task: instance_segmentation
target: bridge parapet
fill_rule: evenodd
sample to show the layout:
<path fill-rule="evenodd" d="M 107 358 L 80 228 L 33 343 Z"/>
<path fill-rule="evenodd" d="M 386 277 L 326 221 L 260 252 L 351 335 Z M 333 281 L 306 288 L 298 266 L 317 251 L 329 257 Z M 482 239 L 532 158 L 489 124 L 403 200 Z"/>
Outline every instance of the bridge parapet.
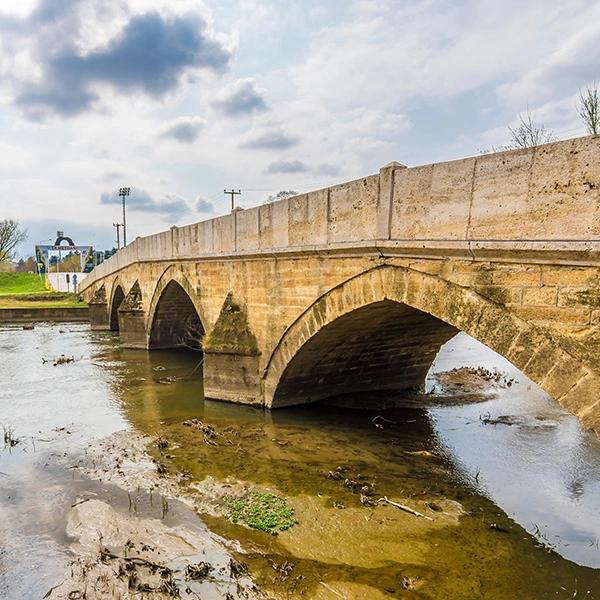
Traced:
<path fill-rule="evenodd" d="M 93 270 L 84 283 L 84 290 L 103 277 L 136 262 L 195 259 L 249 255 L 367 251 L 416 256 L 456 257 L 508 260 L 515 254 L 537 256 L 541 260 L 555 260 L 558 252 L 561 261 L 572 264 L 583 262 L 597 264 L 600 253 L 600 138 L 586 137 L 544 145 L 536 148 L 492 154 L 410 168 L 393 162 L 375 175 L 219 217 L 139 238 Z"/>

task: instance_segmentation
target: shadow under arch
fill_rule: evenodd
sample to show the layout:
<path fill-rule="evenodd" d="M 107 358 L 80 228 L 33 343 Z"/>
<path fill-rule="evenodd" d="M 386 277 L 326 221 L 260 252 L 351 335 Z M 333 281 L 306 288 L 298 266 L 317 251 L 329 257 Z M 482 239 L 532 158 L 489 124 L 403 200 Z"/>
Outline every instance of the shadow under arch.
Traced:
<path fill-rule="evenodd" d="M 187 347 L 201 349 L 202 338 L 205 332 L 203 321 L 195 293 L 184 274 L 178 268 L 170 267 L 163 273 L 157 284 L 150 306 L 147 329 L 148 334 L 148 349 Z"/>
<path fill-rule="evenodd" d="M 285 406 L 323 398 L 325 393 L 313 389 L 330 387 L 326 396 L 337 395 L 337 391 L 368 389 L 400 389 L 404 377 L 404 388 L 422 383 L 439 347 L 459 331 L 464 331 L 508 360 L 566 408 L 583 419 L 597 398 L 588 398 L 588 405 L 581 405 L 580 395 L 596 378 L 589 368 L 564 350 L 538 328 L 513 314 L 507 307 L 494 303 L 471 290 L 430 274 L 402 267 L 383 265 L 362 273 L 336 286 L 318 299 L 286 330 L 269 359 L 262 378 L 264 404 L 268 407 Z"/>
<path fill-rule="evenodd" d="M 117 282 L 114 284 L 111 296 L 109 319 L 109 326 L 111 331 L 119 331 L 119 325 L 118 310 L 125 299 L 126 295 L 121 284 Z"/>

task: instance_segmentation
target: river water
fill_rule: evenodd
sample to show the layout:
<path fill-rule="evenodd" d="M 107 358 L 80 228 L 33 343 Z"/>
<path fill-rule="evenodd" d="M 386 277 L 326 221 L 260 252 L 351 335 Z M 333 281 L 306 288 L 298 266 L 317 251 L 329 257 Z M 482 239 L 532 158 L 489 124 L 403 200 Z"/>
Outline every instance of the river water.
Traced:
<path fill-rule="evenodd" d="M 183 489 L 201 489 L 202 481 L 240 482 L 287 497 L 299 524 L 275 536 L 234 524 L 226 518 L 202 511 L 197 523 L 182 511 L 173 511 L 169 518 L 227 540 L 237 540 L 256 583 L 273 597 L 288 598 L 600 598 L 600 443 L 552 400 L 502 358 L 461 333 L 441 350 L 430 372 L 427 389 L 439 387 L 433 374 L 461 366 L 480 366 L 504 372 L 513 385 L 481 390 L 475 403 L 470 388 L 448 401 L 442 398 L 408 399 L 403 408 L 368 410 L 312 405 L 271 412 L 202 399 L 199 355 L 193 352 L 123 350 L 114 334 L 91 332 L 86 325 L 38 325 L 32 332 L 13 327 L 0 330 L 0 424 L 20 442 L 0 450 L 0 597 L 12 600 L 40 598 L 65 575 L 72 559 L 72 539 L 66 532 L 67 514 L 84 490 L 123 509 L 124 493 L 107 483 L 92 480 L 69 467 L 92 443 L 121 429 L 170 439 L 172 451 L 163 459 L 170 473 L 186 473 Z M 329 473 L 339 471 L 345 479 L 369 480 L 377 498 L 386 497 L 428 515 L 426 520 L 384 503 L 364 507 L 358 495 Z M 208 445 L 183 421 L 195 417 L 231 435 L 228 445 Z M 52 360 L 63 354 L 76 360 L 55 367 Z"/>

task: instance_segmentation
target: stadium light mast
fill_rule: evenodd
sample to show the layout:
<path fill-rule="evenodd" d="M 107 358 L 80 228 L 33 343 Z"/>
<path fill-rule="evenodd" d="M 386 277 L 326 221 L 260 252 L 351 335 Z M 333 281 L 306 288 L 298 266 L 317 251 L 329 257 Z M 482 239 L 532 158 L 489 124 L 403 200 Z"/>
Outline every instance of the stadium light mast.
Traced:
<path fill-rule="evenodd" d="M 130 187 L 121 187 L 119 190 L 119 196 L 122 197 L 123 217 L 122 228 L 123 226 L 123 247 L 125 247 L 127 242 L 126 239 L 126 202 L 125 198 L 130 195 Z"/>

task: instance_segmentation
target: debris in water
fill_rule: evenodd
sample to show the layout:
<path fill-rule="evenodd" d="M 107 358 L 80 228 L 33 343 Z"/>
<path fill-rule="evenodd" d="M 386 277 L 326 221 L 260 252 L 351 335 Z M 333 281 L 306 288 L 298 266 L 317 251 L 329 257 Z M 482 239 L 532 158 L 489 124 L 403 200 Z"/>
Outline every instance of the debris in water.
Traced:
<path fill-rule="evenodd" d="M 237 560 L 231 557 L 229 564 L 229 568 L 231 577 L 236 578 L 242 577 L 248 575 L 248 566 L 243 562 Z"/>
<path fill-rule="evenodd" d="M 15 436 L 13 428 L 9 426 L 2 425 L 3 433 L 4 447 L 10 448 L 14 447 L 20 443 L 20 439 Z"/>
<path fill-rule="evenodd" d="M 194 419 L 183 421 L 183 425 L 189 427 L 196 429 L 200 431 L 204 434 L 204 440 L 206 444 L 213 445 L 217 445 L 213 440 L 219 436 L 219 434 L 216 429 L 212 426 L 204 423 L 198 419 Z"/>
<path fill-rule="evenodd" d="M 510 426 L 515 425 L 521 423 L 521 419 L 517 416 L 505 415 L 500 415 L 496 417 L 492 417 L 489 412 L 479 416 L 479 421 L 485 425 L 498 425 L 498 424 Z"/>
<path fill-rule="evenodd" d="M 185 573 L 186 579 L 191 580 L 201 580 L 207 577 L 213 569 L 209 562 L 202 561 L 196 564 L 191 564 L 187 565 L 185 569 Z"/>
<path fill-rule="evenodd" d="M 415 578 L 407 577 L 403 577 L 401 581 L 401 587 L 405 590 L 414 590 L 419 579 Z"/>
<path fill-rule="evenodd" d="M 57 366 L 74 362 L 74 357 L 66 357 L 64 354 L 54 359 L 53 364 L 53 366 Z M 42 363 L 51 362 L 45 359 L 42 359 Z"/>
<path fill-rule="evenodd" d="M 433 521 L 432 518 L 417 511 L 405 505 L 400 504 L 390 500 L 385 496 L 378 501 L 380 502 L 385 502 L 415 516 L 427 519 Z"/>

